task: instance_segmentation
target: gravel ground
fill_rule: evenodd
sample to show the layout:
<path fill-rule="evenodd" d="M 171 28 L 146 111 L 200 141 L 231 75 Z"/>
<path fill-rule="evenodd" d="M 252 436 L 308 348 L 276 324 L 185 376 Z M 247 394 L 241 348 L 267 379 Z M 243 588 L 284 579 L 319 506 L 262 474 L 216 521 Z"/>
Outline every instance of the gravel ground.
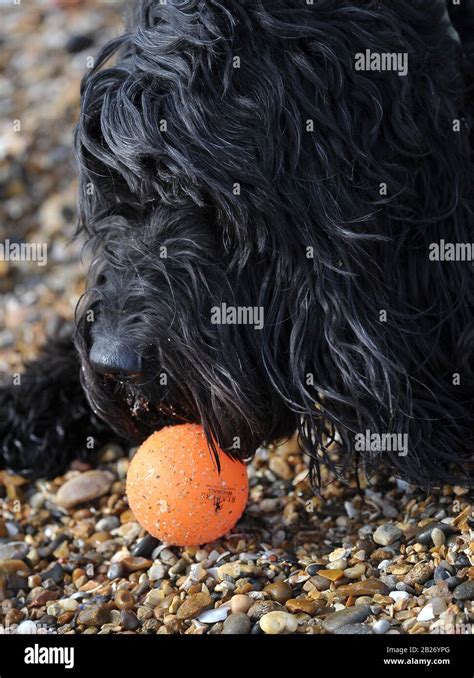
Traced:
<path fill-rule="evenodd" d="M 2 472 L 0 491 L 5 496 L 0 522 L 0 596 L 5 624 L 13 632 L 100 633 L 251 633 L 360 634 L 471 633 L 474 595 L 473 536 L 468 527 L 473 511 L 463 488 L 444 487 L 440 493 L 428 495 L 382 476 L 359 492 L 355 483 L 332 482 L 326 471 L 322 475 L 327 487 L 316 497 L 308 484 L 306 463 L 295 439 L 275 448 L 260 450 L 249 468 L 250 494 L 247 510 L 231 534 L 201 548 L 176 548 L 162 544 L 142 531 L 127 504 L 124 484 L 130 457 L 118 446 L 105 447 L 96 470 L 78 462 L 65 476 L 32 484 Z M 91 473 L 94 477 L 95 496 L 91 496 Z"/>
<path fill-rule="evenodd" d="M 126 502 L 125 479 L 132 451 L 109 446 L 103 450 L 96 470 L 78 461 L 64 477 L 32 483 L 0 471 L 0 622 L 3 632 L 86 633 L 218 634 L 222 633 L 385 634 L 471 633 L 474 617 L 474 559 L 473 508 L 464 489 L 446 486 L 430 495 L 382 474 L 366 483 L 336 481 L 323 469 L 324 490 L 316 497 L 308 484 L 306 461 L 294 439 L 283 445 L 260 450 L 249 468 L 250 494 L 247 510 L 231 534 L 201 548 L 175 548 L 160 543 L 141 530 Z M 37 1 L 36 8 L 1 6 L 0 92 L 2 96 L 0 124 L 0 206 L 1 240 L 48 243 L 48 264 L 40 269 L 35 262 L 0 262 L 0 370 L 12 371 L 35 354 L 45 335 L 72 319 L 74 306 L 84 286 L 79 244 L 70 242 L 75 220 L 75 182 L 71 154 L 72 126 L 77 115 L 79 82 L 88 57 L 120 28 L 120 14 L 115 3 L 88 0 Z M 96 476 L 97 496 L 89 495 L 91 473 Z"/>

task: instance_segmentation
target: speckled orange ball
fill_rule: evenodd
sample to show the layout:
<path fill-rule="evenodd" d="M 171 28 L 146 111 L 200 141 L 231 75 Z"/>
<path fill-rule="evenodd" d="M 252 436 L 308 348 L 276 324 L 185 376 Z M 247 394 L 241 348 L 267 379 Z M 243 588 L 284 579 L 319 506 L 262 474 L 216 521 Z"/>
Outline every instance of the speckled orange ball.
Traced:
<path fill-rule="evenodd" d="M 244 510 L 248 495 L 248 482 L 246 466 L 242 463 L 231 459 L 223 453 L 219 454 L 221 469 L 219 474 L 213 454 L 210 450 L 202 427 L 196 424 L 184 424 L 164 428 L 150 436 L 140 447 L 131 461 L 127 477 L 127 493 L 130 506 L 138 522 L 152 535 L 171 544 L 189 546 L 207 543 L 221 537 L 234 526 Z"/>

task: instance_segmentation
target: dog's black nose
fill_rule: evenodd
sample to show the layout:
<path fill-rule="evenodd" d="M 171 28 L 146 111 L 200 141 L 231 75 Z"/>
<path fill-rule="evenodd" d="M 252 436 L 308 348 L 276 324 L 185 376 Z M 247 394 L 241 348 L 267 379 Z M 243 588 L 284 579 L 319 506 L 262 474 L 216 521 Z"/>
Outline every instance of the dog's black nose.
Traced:
<path fill-rule="evenodd" d="M 120 380 L 132 380 L 137 378 L 142 373 L 142 358 L 132 348 L 125 343 L 117 341 L 111 341 L 104 339 L 96 339 L 93 344 L 90 352 L 89 357 L 92 366 L 99 374 L 110 375 Z"/>

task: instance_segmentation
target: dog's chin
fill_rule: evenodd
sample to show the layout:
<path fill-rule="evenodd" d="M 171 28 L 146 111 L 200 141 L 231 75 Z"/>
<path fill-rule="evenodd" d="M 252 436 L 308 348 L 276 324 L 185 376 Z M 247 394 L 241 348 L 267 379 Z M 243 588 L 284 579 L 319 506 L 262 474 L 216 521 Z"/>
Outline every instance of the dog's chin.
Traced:
<path fill-rule="evenodd" d="M 88 394 L 90 404 L 112 429 L 122 436 L 134 442 L 141 442 L 150 434 L 166 425 L 195 422 L 196 419 L 190 409 L 183 405 L 182 399 L 178 400 L 172 388 L 157 387 L 153 382 L 148 382 L 146 386 L 107 376 L 94 374 L 93 384 L 89 383 Z"/>

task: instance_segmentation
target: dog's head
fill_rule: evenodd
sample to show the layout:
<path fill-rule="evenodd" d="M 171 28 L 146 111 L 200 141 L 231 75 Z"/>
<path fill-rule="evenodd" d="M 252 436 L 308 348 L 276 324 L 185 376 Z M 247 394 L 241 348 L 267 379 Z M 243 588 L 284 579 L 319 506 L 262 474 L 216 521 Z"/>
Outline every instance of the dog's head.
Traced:
<path fill-rule="evenodd" d="M 236 456 L 250 456 L 263 440 L 280 436 L 289 428 L 288 416 L 273 394 L 262 361 L 267 336 L 263 309 L 257 306 L 260 286 L 264 277 L 258 274 L 258 262 L 252 261 L 253 272 L 229 273 L 225 248 L 216 234 L 214 215 L 204 208 L 184 209 L 159 208 L 145 220 L 112 216 L 101 223 L 99 240 L 94 240 L 93 259 L 89 272 L 88 289 L 78 308 L 76 343 L 81 353 L 83 382 L 94 410 L 124 436 L 138 440 L 170 420 L 201 422 L 211 439 L 219 441 L 221 447 Z M 281 333 L 285 331 L 286 318 L 280 317 Z"/>
<path fill-rule="evenodd" d="M 265 440 L 288 435 L 298 428 L 307 450 L 315 459 L 326 458 L 322 439 L 337 429 L 346 450 L 353 450 L 353 435 L 360 430 L 410 432 L 412 448 L 431 436 L 431 422 L 446 411 L 447 387 L 441 380 L 455 320 L 452 316 L 443 349 L 438 322 L 464 283 L 460 268 L 449 278 L 441 268 L 420 263 L 429 240 L 462 223 L 468 172 L 465 130 L 449 139 L 454 119 L 460 116 L 458 47 L 444 26 L 442 2 L 425 12 L 424 1 L 382 3 L 342 0 L 205 1 L 142 0 L 129 31 L 105 47 L 83 83 L 81 116 L 76 135 L 81 180 L 80 219 L 93 253 L 87 292 L 79 307 L 77 344 L 82 358 L 84 383 L 92 405 L 114 428 L 140 440 L 169 418 L 203 423 L 209 438 L 234 455 L 249 456 Z M 407 55 L 407 72 L 379 72 L 354 67 L 356 58 L 370 48 L 374 52 Z M 412 476 L 439 475 L 433 444 L 425 441 L 424 466 L 413 460 Z M 427 355 L 443 368 L 429 372 L 420 367 Z M 437 442 L 447 449 L 453 441 L 443 432 Z M 367 465 L 381 455 L 366 453 Z M 440 295 L 433 304 L 434 285 Z M 457 190 L 438 190 L 452 184 Z"/>

